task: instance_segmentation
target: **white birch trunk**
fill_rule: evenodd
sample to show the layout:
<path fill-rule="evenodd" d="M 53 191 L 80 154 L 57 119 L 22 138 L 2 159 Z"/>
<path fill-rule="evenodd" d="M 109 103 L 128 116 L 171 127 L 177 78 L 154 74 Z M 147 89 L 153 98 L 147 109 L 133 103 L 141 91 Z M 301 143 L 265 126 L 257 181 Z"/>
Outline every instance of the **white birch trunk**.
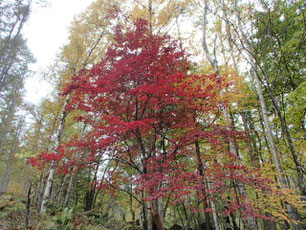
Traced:
<path fill-rule="evenodd" d="M 210 53 L 208 48 L 206 36 L 207 22 L 208 3 L 208 0 L 204 0 L 204 4 L 203 23 L 203 38 L 202 45 L 206 56 L 208 60 L 213 67 L 217 75 L 219 75 L 219 69 L 217 64 L 217 60 L 212 57 Z M 214 201 L 210 201 L 212 209 L 213 209 L 213 217 L 215 229 L 218 230 L 220 225 L 217 217 L 216 208 Z M 209 184 L 208 182 L 208 186 L 210 186 Z"/>
<path fill-rule="evenodd" d="M 163 198 L 161 197 L 157 199 L 159 200 L 157 202 L 158 206 L 158 212 L 162 223 L 164 224 L 164 211 L 163 202 Z"/>
<path fill-rule="evenodd" d="M 217 78 L 220 74 L 220 71 L 218 63 L 216 57 L 212 57 L 210 53 L 208 48 L 206 35 L 207 19 L 208 4 L 208 0 L 204 0 L 204 4 L 203 25 L 203 48 L 207 58 L 210 63 L 213 67 L 217 75 Z M 250 230 L 255 230 L 257 229 L 257 225 L 254 217 L 249 217 L 247 220 L 247 224 L 246 228 Z M 227 123 L 228 123 L 227 130 L 231 131 L 232 129 L 230 125 L 231 124 L 230 120 L 231 121 L 229 113 L 228 108 L 224 108 L 223 113 L 224 116 Z M 240 155 L 239 154 L 237 149 L 233 140 L 229 140 L 229 148 L 230 152 L 236 156 Z M 239 186 L 239 190 L 240 194 L 243 194 L 243 196 L 247 197 L 247 193 L 245 187 L 243 186 Z M 218 228 L 217 218 L 214 217 L 215 226 Z M 222 90 L 221 93 L 221 97 L 224 96 L 224 92 Z"/>
<path fill-rule="evenodd" d="M 71 173 L 71 177 L 70 178 L 68 187 L 67 192 L 65 196 L 64 207 L 68 207 L 69 205 L 70 195 L 72 191 L 74 180 L 74 176 L 75 176 L 74 172 L 74 168 L 73 168 Z"/>
<path fill-rule="evenodd" d="M 41 205 L 40 212 L 41 213 L 45 213 L 46 209 L 46 204 L 48 201 L 50 197 L 50 195 L 51 187 L 53 182 L 55 170 L 56 170 L 54 161 L 52 161 L 51 164 L 49 174 L 46 182 L 46 186 L 44 191 Z M 67 105 L 68 105 L 71 98 L 71 93 L 69 93 L 66 98 L 66 100 L 63 106 L 61 114 L 60 123 L 57 131 L 56 138 L 57 136 L 56 141 L 54 149 L 55 153 L 59 153 L 58 152 L 57 150 L 61 142 L 64 125 L 66 119 L 67 113 Z"/>
<path fill-rule="evenodd" d="M 261 82 L 255 71 L 253 75 L 255 82 L 256 91 L 259 98 L 263 118 L 266 132 L 272 155 L 275 166 L 278 173 L 278 179 L 281 185 L 281 188 L 285 189 L 289 187 L 288 186 L 282 167 L 282 164 L 280 158 L 279 153 L 274 140 L 272 129 L 269 122 L 267 108 L 262 88 Z M 239 11 L 237 7 L 237 1 L 235 1 L 235 11 L 236 17 L 238 21 L 238 27 L 241 34 L 242 40 L 245 44 L 245 49 L 247 53 L 248 58 L 248 62 L 249 62 L 253 70 L 256 70 L 256 63 L 252 54 L 252 46 L 248 38 L 243 29 Z M 295 221 L 299 221 L 299 217 L 297 213 L 291 205 L 287 203 L 287 211 L 290 219 Z M 297 224 L 293 224 L 293 229 L 297 230 L 301 229 L 301 226 Z"/>
<path fill-rule="evenodd" d="M 214 222 L 215 230 L 220 230 L 218 218 L 216 210 L 216 206 L 214 201 L 212 200 L 210 200 L 211 207 L 213 211 L 213 218 Z M 213 187 L 214 186 L 209 183 L 207 183 L 208 187 L 209 190 L 210 188 L 210 191 Z"/>
<path fill-rule="evenodd" d="M 142 205 L 139 201 L 139 207 L 138 205 L 139 213 L 139 219 L 140 229 L 144 229 L 144 222 L 143 207 Z M 138 200 L 142 200 L 141 199 L 140 193 L 137 193 L 137 196 Z"/>

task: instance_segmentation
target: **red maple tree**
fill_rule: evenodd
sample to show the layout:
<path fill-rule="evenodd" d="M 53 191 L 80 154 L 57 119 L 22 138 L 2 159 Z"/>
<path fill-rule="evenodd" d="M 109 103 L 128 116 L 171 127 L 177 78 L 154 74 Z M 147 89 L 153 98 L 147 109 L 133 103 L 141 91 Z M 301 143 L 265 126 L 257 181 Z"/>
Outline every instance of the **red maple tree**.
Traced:
<path fill-rule="evenodd" d="M 205 158 L 196 147 L 195 143 L 204 142 L 219 150 L 229 158 L 239 161 L 228 153 L 227 143 L 229 139 L 241 138 L 242 134 L 217 125 L 214 122 L 226 105 L 218 96 L 227 83 L 221 77 L 192 74 L 192 64 L 184 50 L 180 49 L 176 41 L 167 36 L 156 35 L 151 32 L 147 22 L 143 20 L 138 20 L 127 30 L 118 26 L 115 31 L 113 43 L 100 63 L 89 69 L 84 69 L 75 76 L 63 94 L 73 92 L 70 109 L 76 109 L 84 112 L 82 116 L 76 117 L 76 120 L 84 122 L 90 126 L 90 130 L 85 137 L 71 141 L 68 146 L 73 146 L 74 151 L 86 151 L 80 161 L 96 163 L 104 159 L 111 159 L 120 169 L 110 172 L 108 181 L 113 188 L 123 183 L 134 183 L 137 192 L 141 193 L 141 201 L 144 205 L 149 204 L 153 220 L 158 229 L 164 229 L 161 216 L 158 211 L 158 200 L 162 197 L 170 197 L 172 203 L 183 202 L 189 196 L 194 196 L 194 191 L 199 191 L 198 197 L 203 200 L 204 206 L 201 210 L 208 213 L 213 211 L 208 207 L 208 201 L 215 199 L 215 194 L 223 195 L 225 200 L 233 190 L 228 189 L 228 184 L 234 181 L 238 183 L 252 184 L 263 189 L 268 189 L 263 181 L 250 176 L 252 172 L 239 164 L 232 164 L 214 159 Z M 257 213 L 247 201 L 242 200 L 225 201 L 229 207 L 224 212 L 244 211 L 245 216 L 256 216 Z M 135 171 L 134 175 L 129 175 L 124 171 L 128 167 Z M 210 189 L 205 186 L 205 181 L 213 184 Z M 71 158 L 70 162 L 76 165 L 76 160 Z M 206 162 L 212 162 L 209 166 Z M 103 187 L 102 183 L 97 187 Z"/>

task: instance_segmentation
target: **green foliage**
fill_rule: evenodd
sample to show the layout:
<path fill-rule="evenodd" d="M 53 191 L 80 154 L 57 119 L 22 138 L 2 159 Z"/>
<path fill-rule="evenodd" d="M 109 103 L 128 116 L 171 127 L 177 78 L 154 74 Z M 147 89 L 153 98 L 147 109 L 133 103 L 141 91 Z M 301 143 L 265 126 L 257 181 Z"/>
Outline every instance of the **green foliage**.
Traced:
<path fill-rule="evenodd" d="M 10 194 L 5 194 L 1 196 L 0 197 L 0 222 L 5 228 L 6 229 L 16 229 L 23 225 L 24 225 L 25 211 L 25 204 L 22 200 L 18 199 L 17 198 Z"/>
<path fill-rule="evenodd" d="M 137 223 L 133 222 L 127 222 L 123 228 L 121 229 L 124 230 L 141 230 L 139 225 Z"/>
<path fill-rule="evenodd" d="M 0 157 L 0 176 L 4 171 L 8 153 L 14 146 L 21 145 L 16 151 L 13 163 L 9 191 L 22 194 L 24 180 L 31 177 L 35 182 L 32 203 L 30 223 L 34 229 L 65 230 L 71 229 L 78 230 L 108 230 L 112 229 L 139 230 L 139 224 L 130 221 L 132 216 L 130 210 L 134 210 L 136 219 L 139 218 L 139 204 L 135 198 L 130 208 L 129 195 L 122 191 L 109 193 L 107 186 L 94 190 L 96 199 L 92 208 L 95 209 L 84 213 L 84 204 L 88 198 L 87 193 L 91 191 L 92 185 L 100 180 L 104 165 L 101 164 L 98 174 L 99 179 L 93 177 L 93 169 L 84 167 L 76 170 L 69 204 L 73 209 L 63 208 L 64 195 L 67 190 L 69 178 L 65 181 L 63 175 L 56 174 L 52 185 L 56 195 L 61 194 L 60 199 L 49 200 L 47 204 L 47 213 L 43 216 L 38 214 L 34 205 L 43 189 L 48 169 L 42 172 L 32 169 L 24 170 L 24 159 L 35 156 L 43 151 L 53 151 L 60 115 L 65 98 L 58 96 L 44 100 L 39 106 L 28 106 L 27 110 L 34 118 L 32 123 L 24 125 L 27 129 L 20 141 L 13 139 L 17 125 L 16 107 L 22 103 L 22 94 L 20 90 L 23 86 L 22 71 L 27 69 L 27 65 L 32 59 L 23 39 L 20 37 L 0 52 L 1 61 L 9 50 L 20 52 L 21 57 L 18 61 L 18 65 L 7 78 L 0 104 L 0 137 L 4 137 L 3 153 Z M 304 166 L 306 162 L 302 154 L 305 150 L 305 115 L 306 107 L 305 96 L 306 92 L 305 69 L 305 27 L 303 1 L 264 0 L 257 4 L 272 2 L 269 6 L 258 12 L 256 6 L 251 10 L 239 5 L 242 17 L 249 15 L 245 21 L 246 25 L 253 23 L 256 32 L 252 38 L 252 51 L 258 62 L 258 72 L 265 85 L 269 82 L 273 95 L 280 103 L 280 108 L 289 128 L 295 149 L 299 154 L 299 163 Z M 69 41 L 60 54 L 60 61 L 54 69 L 58 90 L 65 86 L 75 72 L 82 68 L 98 62 L 112 39 L 109 29 L 111 24 L 108 17 L 109 1 L 97 0 L 86 12 L 78 16 L 72 25 Z M 251 145 L 258 164 L 251 165 L 252 160 L 248 151 L 248 143 L 244 140 L 237 140 L 242 162 L 260 170 L 273 181 L 277 176 L 274 164 L 271 161 L 271 153 L 266 140 L 263 121 L 258 106 L 258 100 L 253 90 L 252 82 L 250 82 L 232 66 L 220 63 L 220 73 L 229 85 L 221 98 L 230 104 L 234 129 L 241 132 L 245 130 L 239 114 L 243 109 L 246 113 L 247 121 L 249 126 Z M 149 18 L 153 15 L 153 30 L 166 31 L 180 15 L 188 17 L 187 13 L 190 4 L 195 4 L 201 14 L 203 9 L 194 1 L 168 1 L 154 0 L 152 15 L 150 13 L 150 7 L 145 8 L 149 2 L 130 4 L 132 18 L 144 17 Z M 279 119 L 277 117 L 265 91 L 269 116 L 282 160 L 282 165 L 291 185 L 295 190 L 294 169 L 295 165 L 288 153 L 288 147 L 284 140 Z M 0 222 L 8 223 L 9 227 L 17 229 L 24 223 L 25 211 L 25 202 L 8 199 L 0 199 Z M 287 216 L 280 215 L 277 211 L 286 212 L 280 200 L 247 187 L 247 195 L 254 206 L 261 208 L 280 219 L 287 219 Z M 169 205 L 164 222 L 166 226 L 171 226 L 181 220 L 186 221 L 192 215 L 197 218 L 188 207 L 194 201 L 186 200 L 186 209 L 181 206 L 177 207 Z M 85 133 L 92 128 L 72 119 L 74 114 L 70 111 L 67 117 L 61 143 L 67 142 L 76 134 Z M 221 34 L 215 42 L 217 60 L 222 59 L 219 55 L 219 40 L 224 39 L 224 21 L 220 17 L 214 23 L 214 29 L 210 29 L 209 33 Z M 108 166 L 121 171 L 126 178 L 137 178 L 139 172 L 127 165 L 122 167 L 113 163 Z M 203 73 L 208 74 L 215 72 L 209 64 L 198 62 L 189 70 L 191 74 Z M 211 160 L 220 161 L 215 152 L 203 143 L 202 147 L 206 158 L 205 164 L 209 165 Z M 74 152 L 67 156 L 68 161 L 73 157 L 78 162 L 87 156 L 91 149 L 80 152 Z M 181 160 L 189 166 L 185 170 L 193 174 L 197 162 L 191 157 Z M 222 115 L 202 118 L 212 120 L 214 125 L 220 126 L 226 123 Z M 122 180 L 120 189 L 131 192 L 135 197 L 139 191 Z M 297 198 L 288 191 L 282 195 L 288 203 L 294 203 Z M 229 20 L 235 17 L 231 8 L 233 1 L 229 0 L 228 5 Z M 217 211 L 221 222 L 223 204 L 217 202 Z M 124 6 L 125 0 L 116 0 L 112 4 Z M 127 145 L 132 147 L 135 140 L 130 140 Z M 233 33 L 233 39 L 238 43 L 237 34 Z M 0 38 L 0 47 L 4 46 L 4 40 Z M 224 44 L 224 52 L 228 51 L 228 44 Z M 166 137 L 174 134 L 169 131 L 165 132 Z M 200 213 L 197 222 L 205 217 Z M 238 65 L 245 64 L 237 58 Z M 219 1 L 210 1 L 211 6 Z M 201 46 L 192 40 L 193 45 Z M 210 84 L 214 89 L 218 85 Z M 206 126 L 204 122 L 198 126 Z M 182 34 L 182 39 L 188 35 Z M 226 183 L 227 188 L 232 184 Z M 225 59 L 230 54 L 225 54 Z M 111 175 L 105 175 L 109 179 Z M 255 12 L 256 17 L 252 18 Z M 116 20 L 120 21 L 120 16 Z"/>
<path fill-rule="evenodd" d="M 306 32 L 304 25 L 305 21 L 303 14 L 303 1 L 297 1 L 293 3 L 288 3 L 285 1 L 278 1 L 278 3 L 271 9 L 263 13 L 261 12 L 257 14 L 256 22 L 257 32 L 255 36 L 257 41 L 255 45 L 255 51 L 256 57 L 262 64 L 263 70 L 273 89 L 277 94 L 282 93 L 289 93 L 294 90 L 304 81 L 305 71 L 305 60 L 304 60 L 306 48 L 305 38 Z"/>
<path fill-rule="evenodd" d="M 58 213 L 54 219 L 56 226 L 51 228 L 50 230 L 69 230 L 70 228 L 71 221 L 73 216 L 73 209 L 71 209 L 65 208 L 63 211 Z"/>
<path fill-rule="evenodd" d="M 0 198 L 0 210 L 2 211 L 2 215 L 3 213 L 7 213 L 9 214 L 11 213 L 20 211 L 25 209 L 25 204 L 16 200 L 13 196 L 9 195 L 5 195 Z"/>

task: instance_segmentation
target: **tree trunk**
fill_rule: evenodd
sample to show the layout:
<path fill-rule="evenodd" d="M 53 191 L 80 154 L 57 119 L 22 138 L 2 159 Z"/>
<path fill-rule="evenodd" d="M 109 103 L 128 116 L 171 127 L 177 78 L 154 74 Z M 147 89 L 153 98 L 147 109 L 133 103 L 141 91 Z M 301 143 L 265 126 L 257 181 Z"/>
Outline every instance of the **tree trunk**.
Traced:
<path fill-rule="evenodd" d="M 186 222 L 185 227 L 185 229 L 190 229 L 190 221 L 192 217 L 192 215 L 189 216 L 185 205 L 186 204 L 182 203 L 183 210 L 185 215 Z"/>
<path fill-rule="evenodd" d="M 297 174 L 298 184 L 297 182 L 297 187 L 298 187 L 300 191 L 302 196 L 306 196 L 306 190 L 304 181 L 303 172 L 300 164 L 298 160 L 298 157 L 293 144 L 292 139 L 290 135 L 289 129 L 286 123 L 286 121 L 282 114 L 281 113 L 278 103 L 276 99 L 273 95 L 271 91 L 268 82 L 268 91 L 270 91 L 268 94 L 272 102 L 273 106 L 280 121 L 281 125 L 281 129 L 286 138 L 292 157 L 293 161 L 295 165 L 295 170 Z"/>
<path fill-rule="evenodd" d="M 217 211 L 215 203 L 213 200 L 210 200 L 212 211 L 213 209 L 213 218 L 214 222 L 215 230 L 219 230 L 220 229 L 219 224 L 217 213 Z M 208 189 L 212 189 L 212 186 L 209 182 L 208 185 Z"/>
<path fill-rule="evenodd" d="M 264 226 L 264 228 L 262 229 L 267 230 L 277 230 L 276 223 L 272 220 L 263 220 Z M 266 213 L 266 216 L 271 217 L 271 214 L 270 213 Z"/>
<path fill-rule="evenodd" d="M 11 149 L 9 153 L 9 157 L 7 163 L 5 173 L 2 180 L 0 188 L 0 194 L 4 193 L 6 190 L 8 185 L 10 173 L 11 171 L 11 167 L 14 155 L 14 151 Z"/>
<path fill-rule="evenodd" d="M 198 169 L 200 176 L 204 176 L 204 168 L 201 156 L 199 143 L 197 140 L 195 143 L 197 159 L 198 163 Z M 204 188 L 202 190 L 202 194 L 204 195 L 205 199 L 203 201 L 203 207 L 205 211 L 208 208 L 207 195 L 205 188 L 205 184 L 203 183 Z M 205 212 L 205 225 L 207 230 L 210 230 L 212 228 L 211 226 L 209 213 L 207 212 Z M 218 229 L 218 223 L 215 223 L 216 228 Z"/>
<path fill-rule="evenodd" d="M 93 203 L 95 195 L 95 185 L 96 177 L 97 169 L 95 172 L 95 177 L 94 175 L 93 181 L 94 185 L 92 187 L 88 188 L 87 189 L 85 199 L 85 211 L 88 211 L 92 209 L 93 205 Z M 91 177 L 91 170 L 89 170 L 88 177 L 88 183 L 92 181 L 90 181 Z"/>
<path fill-rule="evenodd" d="M 129 195 L 129 199 L 130 201 L 129 205 L 130 207 L 130 211 L 132 215 L 132 221 L 135 222 L 135 212 L 133 208 L 133 203 L 132 190 L 132 186 L 131 184 L 131 188 L 130 192 L 131 190 L 131 195 Z"/>
<path fill-rule="evenodd" d="M 182 216 L 179 210 L 179 206 L 176 206 L 177 212 L 179 216 L 181 223 L 183 227 L 183 229 L 186 229 L 184 221 Z"/>
<path fill-rule="evenodd" d="M 13 141 L 14 146 L 10 149 L 8 159 L 6 168 L 4 176 L 1 183 L 0 190 L 0 194 L 4 192 L 7 188 L 9 181 L 10 174 L 11 170 L 12 163 L 16 150 L 18 146 L 18 140 L 21 133 L 25 118 L 23 117 L 19 122 L 17 129 L 14 136 Z"/>
<path fill-rule="evenodd" d="M 41 213 L 45 213 L 46 209 L 46 204 L 50 197 L 51 189 L 53 181 L 55 170 L 55 164 L 53 160 L 51 163 L 51 164 L 47 180 L 41 203 L 40 212 Z"/>
<path fill-rule="evenodd" d="M 246 111 L 242 111 L 240 114 L 243 122 L 244 130 L 245 134 L 247 138 L 248 147 L 249 151 L 250 161 L 252 163 L 253 167 L 259 168 L 260 166 L 258 160 L 255 156 L 252 144 L 252 140 L 248 125 L 247 120 Z"/>
<path fill-rule="evenodd" d="M 12 26 L 9 33 L 4 41 L 4 43 L 3 47 L 8 47 L 13 45 L 8 44 L 10 43 L 14 44 L 20 36 L 21 31 L 26 22 L 29 17 L 30 9 L 32 2 L 32 0 L 30 0 L 26 5 L 20 4 L 19 4 L 18 8 L 15 13 L 17 17 L 17 20 Z M 0 70 L 0 92 L 2 93 L 3 89 L 5 86 L 5 82 L 7 77 L 8 77 L 10 69 L 14 67 L 14 61 L 15 61 L 17 57 L 16 58 L 17 53 L 10 51 L 12 52 L 8 52 L 8 55 L 5 60 L 4 63 L 0 63 L 2 64 L 2 68 Z M 24 8 L 23 11 L 19 9 Z M 16 30 L 14 29 L 17 28 Z"/>
<path fill-rule="evenodd" d="M 27 196 L 26 212 L 25 221 L 25 230 L 28 230 L 29 224 L 30 209 L 31 205 L 31 192 L 32 186 L 32 182 L 31 180 Z"/>
<path fill-rule="evenodd" d="M 158 230 L 164 230 L 164 226 L 162 221 L 162 217 L 160 215 L 158 211 L 158 200 L 154 200 L 150 202 L 151 211 L 152 221 L 153 219 L 153 224 L 155 224 L 157 229 Z"/>
<path fill-rule="evenodd" d="M 163 197 L 159 197 L 161 198 L 158 198 L 157 202 L 158 208 L 158 212 L 162 223 L 164 224 L 164 212 L 163 201 Z"/>
<path fill-rule="evenodd" d="M 144 220 L 143 207 L 142 203 L 139 202 L 139 207 L 138 205 L 139 213 L 139 219 L 140 229 L 145 229 L 144 224 Z M 139 201 L 142 200 L 141 195 L 140 197 L 140 192 L 138 192 L 137 195 L 137 197 Z"/>
<path fill-rule="evenodd" d="M 41 204 L 43 196 L 43 194 L 45 186 L 46 179 L 44 178 L 46 177 L 45 172 L 45 170 L 47 169 L 43 168 L 41 175 L 39 186 L 37 189 L 37 194 L 35 203 L 37 211 L 40 212 Z"/>
<path fill-rule="evenodd" d="M 208 49 L 206 34 L 207 18 L 208 4 L 208 0 L 205 0 L 203 19 L 203 48 L 205 52 L 207 58 L 210 63 L 213 67 L 218 77 L 220 74 L 219 66 L 216 57 L 213 58 Z M 247 229 L 253 230 L 257 229 L 257 227 L 256 222 L 254 217 L 249 217 L 247 220 Z M 237 145 L 234 141 L 230 140 L 229 141 L 229 148 L 231 153 L 237 156 L 239 155 L 237 147 Z M 230 125 L 232 120 L 231 120 L 228 109 L 226 107 L 223 111 L 223 116 L 224 114 L 225 119 L 229 125 L 227 126 L 227 130 L 231 131 L 232 129 Z M 243 195 L 247 197 L 247 193 L 244 187 L 245 186 L 241 186 L 240 192 L 244 194 Z M 223 92 L 221 92 L 221 96 L 223 96 Z"/>
<path fill-rule="evenodd" d="M 67 107 L 70 101 L 71 97 L 71 93 L 69 93 L 66 98 L 65 102 L 62 109 L 59 127 L 58 128 L 56 136 L 57 137 L 54 150 L 55 153 L 58 153 L 58 148 L 60 145 L 64 128 L 64 124 L 66 119 L 67 113 Z M 46 183 L 45 191 L 44 191 L 41 205 L 40 212 L 41 213 L 45 213 L 46 209 L 46 204 L 50 197 L 51 186 L 54 178 L 55 168 L 55 163 L 53 160 L 51 163 L 49 174 Z"/>
<path fill-rule="evenodd" d="M 279 154 L 275 142 L 273 135 L 272 129 L 269 122 L 267 109 L 265 100 L 260 79 L 256 71 L 256 63 L 252 54 L 252 48 L 251 44 L 246 35 L 243 29 L 239 11 L 237 7 L 237 3 L 235 0 L 235 11 L 236 17 L 238 21 L 238 27 L 242 35 L 242 40 L 245 44 L 245 48 L 248 56 L 248 60 L 253 70 L 253 78 L 255 81 L 256 91 L 259 98 L 263 118 L 266 132 L 267 132 L 268 140 L 272 154 L 275 166 L 278 173 L 278 179 L 283 189 L 287 189 L 287 182 L 285 178 Z M 291 220 L 296 221 L 300 221 L 299 216 L 295 209 L 289 204 L 287 204 L 287 211 L 289 215 Z M 293 224 L 293 228 L 296 230 L 302 229 L 299 224 Z"/>
<path fill-rule="evenodd" d="M 65 175 L 64 176 L 64 177 L 62 181 L 62 183 L 61 183 L 59 188 L 57 188 L 58 194 L 53 194 L 51 195 L 51 199 L 55 199 L 55 197 L 59 205 L 61 205 L 62 198 L 65 192 L 65 186 L 68 176 L 68 174 L 67 174 Z M 56 197 L 57 195 L 57 199 Z"/>
<path fill-rule="evenodd" d="M 70 196 L 72 191 L 74 181 L 74 177 L 75 175 L 73 171 L 73 168 L 72 170 L 69 182 L 68 188 L 65 196 L 64 207 L 68 207 L 69 205 Z"/>
<path fill-rule="evenodd" d="M 157 226 L 154 220 L 152 215 L 152 211 L 151 208 L 148 208 L 147 211 L 146 218 L 147 224 L 147 228 L 145 229 L 150 230 L 157 230 Z M 150 203 L 148 206 L 150 207 Z"/>

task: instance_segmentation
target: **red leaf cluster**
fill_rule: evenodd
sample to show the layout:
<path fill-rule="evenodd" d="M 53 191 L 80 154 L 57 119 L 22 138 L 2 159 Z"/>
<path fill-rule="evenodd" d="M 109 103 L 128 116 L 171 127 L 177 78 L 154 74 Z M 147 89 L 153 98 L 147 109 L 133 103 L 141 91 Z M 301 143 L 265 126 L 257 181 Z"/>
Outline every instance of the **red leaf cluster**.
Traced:
<path fill-rule="evenodd" d="M 143 20 L 138 20 L 125 33 L 123 28 L 119 26 L 115 29 L 114 42 L 101 62 L 90 69 L 84 69 L 76 75 L 64 93 L 73 93 L 72 100 L 69 108 L 83 111 L 84 115 L 76 117 L 77 121 L 86 122 L 90 127 L 90 131 L 80 139 L 74 139 L 66 146 L 79 154 L 78 161 L 83 161 L 85 166 L 90 163 L 95 165 L 107 158 L 114 162 L 113 172 L 108 172 L 108 183 L 102 181 L 97 185 L 98 189 L 115 187 L 120 183 L 133 182 L 138 190 L 146 190 L 148 195 L 143 200 L 155 200 L 160 197 L 171 196 L 171 203 L 184 202 L 186 197 L 194 195 L 194 191 L 203 191 L 205 179 L 214 184 L 207 192 L 198 196 L 212 201 L 218 193 L 221 196 L 232 192 L 233 187 L 229 186 L 234 182 L 255 186 L 264 189 L 270 189 L 265 185 L 266 180 L 250 176 L 252 172 L 244 166 L 239 164 L 221 163 L 216 159 L 210 165 L 202 164 L 206 170 L 204 175 L 199 175 L 198 169 L 199 165 L 196 158 L 194 145 L 195 141 L 203 140 L 210 145 L 212 149 L 220 150 L 223 154 L 228 151 L 225 147 L 229 139 L 243 138 L 242 134 L 214 124 L 213 120 L 221 114 L 226 102 L 220 100 L 218 96 L 226 84 L 221 77 L 191 74 L 192 63 L 188 61 L 188 55 L 169 37 L 152 34 L 147 22 Z M 238 209 L 244 210 L 245 216 L 256 215 L 250 204 L 246 202 L 233 202 L 226 212 L 234 212 Z M 133 169 L 133 177 L 123 170 L 128 168 Z M 61 154 L 55 156 L 49 154 L 47 158 L 53 160 Z M 41 160 L 32 160 L 34 165 L 38 165 Z M 71 162 L 77 163 L 71 155 Z M 212 212 L 209 208 L 204 212 Z M 236 162 L 240 159 L 231 158 Z M 46 161 L 46 156 L 40 157 Z"/>

